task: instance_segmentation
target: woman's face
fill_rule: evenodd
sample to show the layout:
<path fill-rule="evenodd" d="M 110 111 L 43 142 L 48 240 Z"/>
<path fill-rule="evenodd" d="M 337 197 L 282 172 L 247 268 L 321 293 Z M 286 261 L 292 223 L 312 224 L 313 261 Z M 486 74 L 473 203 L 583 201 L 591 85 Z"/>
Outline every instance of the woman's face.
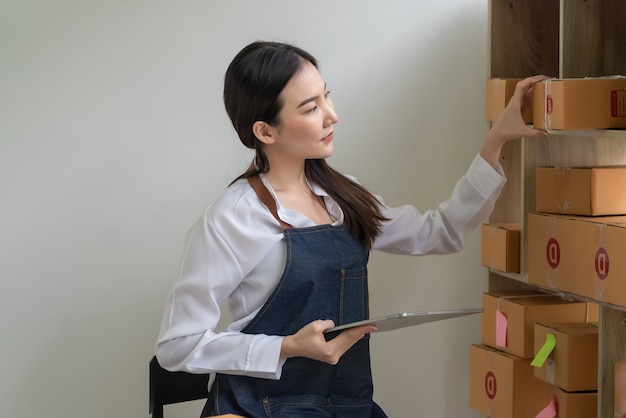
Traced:
<path fill-rule="evenodd" d="M 320 159 L 329 157 L 333 151 L 333 135 L 334 125 L 338 120 L 335 110 L 324 80 L 316 67 L 305 60 L 300 69 L 287 84 L 280 95 L 283 105 L 279 115 L 279 125 L 273 127 L 275 132 L 275 140 L 266 150 L 268 156 L 299 160 L 310 159 Z"/>

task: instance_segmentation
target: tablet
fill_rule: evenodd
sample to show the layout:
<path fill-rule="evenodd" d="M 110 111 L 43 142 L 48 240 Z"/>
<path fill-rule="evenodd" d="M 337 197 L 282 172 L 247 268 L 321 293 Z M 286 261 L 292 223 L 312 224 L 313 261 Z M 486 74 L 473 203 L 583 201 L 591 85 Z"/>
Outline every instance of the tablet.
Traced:
<path fill-rule="evenodd" d="M 373 332 L 382 332 L 446 319 L 475 314 L 484 312 L 482 308 L 464 309 L 446 310 L 428 311 L 406 312 L 398 313 L 345 324 L 333 327 L 324 331 L 325 333 L 329 333 L 359 326 L 373 324 L 377 329 Z"/>

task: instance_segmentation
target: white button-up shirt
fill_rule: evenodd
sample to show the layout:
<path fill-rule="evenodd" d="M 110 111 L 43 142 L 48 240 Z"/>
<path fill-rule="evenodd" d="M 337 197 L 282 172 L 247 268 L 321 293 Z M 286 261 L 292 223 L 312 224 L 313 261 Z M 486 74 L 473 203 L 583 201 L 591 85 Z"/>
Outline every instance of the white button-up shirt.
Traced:
<path fill-rule="evenodd" d="M 257 313 L 271 293 L 282 275 L 286 254 L 282 227 L 261 202 L 246 180 L 239 180 L 207 207 L 189 233 L 179 276 L 167 301 L 163 320 L 155 351 L 161 366 L 171 370 L 182 370 L 194 373 L 217 373 L 239 374 L 270 379 L 279 379 L 284 361 L 279 358 L 283 336 L 251 335 L 240 332 Z M 382 213 L 388 220 L 382 224 L 381 233 L 373 243 L 372 249 L 390 253 L 415 255 L 452 253 L 461 250 L 465 235 L 489 216 L 505 181 L 502 169 L 495 170 L 478 154 L 467 172 L 457 183 L 450 198 L 435 209 L 421 213 L 413 206 L 387 207 L 379 196 L 382 207 Z M 261 178 L 276 202 L 279 217 L 297 229 L 316 225 L 301 213 L 282 207 L 269 183 L 261 174 Z M 343 214 L 338 204 L 318 185 L 310 184 L 312 191 L 322 197 L 335 224 L 343 223 Z M 216 329 L 221 316 L 221 305 L 228 299 L 233 320 L 223 332 Z"/>

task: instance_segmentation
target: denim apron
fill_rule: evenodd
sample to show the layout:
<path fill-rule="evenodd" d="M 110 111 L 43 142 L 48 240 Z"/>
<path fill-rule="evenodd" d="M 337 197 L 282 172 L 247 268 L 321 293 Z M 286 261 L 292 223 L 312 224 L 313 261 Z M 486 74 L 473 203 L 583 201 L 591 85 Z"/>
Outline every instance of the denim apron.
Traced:
<path fill-rule="evenodd" d="M 312 321 L 319 319 L 332 319 L 336 325 L 367 319 L 369 314 L 368 301 L 367 264 L 369 253 L 344 226 L 323 225 L 305 228 L 293 228 L 279 220 L 284 227 L 284 235 L 287 251 L 285 268 L 277 286 L 257 315 L 242 331 L 243 333 L 290 336 Z M 248 417 L 292 418 L 297 417 L 376 418 L 387 416 L 372 399 L 373 392 L 368 334 L 343 355 L 336 366 L 302 357 L 290 358 L 284 363 L 280 380 L 273 380 L 223 374 L 217 374 L 202 416 L 230 413 Z M 264 204 L 277 216 L 274 201 L 259 180 L 251 183 Z"/>

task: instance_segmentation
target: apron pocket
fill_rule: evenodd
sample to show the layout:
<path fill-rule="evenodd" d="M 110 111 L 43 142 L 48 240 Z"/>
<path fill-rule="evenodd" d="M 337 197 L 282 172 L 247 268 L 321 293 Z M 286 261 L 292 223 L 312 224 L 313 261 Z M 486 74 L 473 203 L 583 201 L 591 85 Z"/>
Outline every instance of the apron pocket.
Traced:
<path fill-rule="evenodd" d="M 341 276 L 340 304 L 339 319 L 338 325 L 368 319 L 369 315 L 368 306 L 367 270 L 365 266 L 357 269 L 341 269 Z"/>
<path fill-rule="evenodd" d="M 266 398 L 262 401 L 267 418 L 292 418 L 296 417 L 317 418 L 352 418 L 387 417 L 370 399 L 329 399 L 313 395 L 300 395 L 286 397 Z"/>
<path fill-rule="evenodd" d="M 278 418 L 309 417 L 314 418 L 318 417 L 323 418 L 334 417 L 333 408 L 328 399 L 313 395 L 297 395 L 299 396 L 276 397 L 262 399 L 263 407 L 268 418 Z"/>

